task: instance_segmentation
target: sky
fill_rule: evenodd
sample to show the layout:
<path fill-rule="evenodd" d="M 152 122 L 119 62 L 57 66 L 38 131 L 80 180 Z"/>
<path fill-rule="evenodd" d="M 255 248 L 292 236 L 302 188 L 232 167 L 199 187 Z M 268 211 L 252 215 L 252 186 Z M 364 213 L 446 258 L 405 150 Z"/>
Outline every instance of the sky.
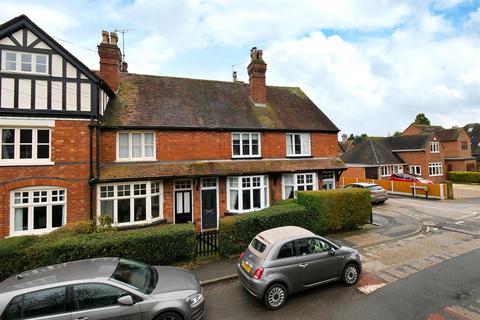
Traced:
<path fill-rule="evenodd" d="M 264 59 L 268 65 L 267 84 L 272 85 L 300 87 L 338 127 L 344 133 L 386 136 L 405 129 L 421 111 L 436 125 L 447 127 L 458 126 L 480 121 L 480 0 L 411 0 L 361 0 L 168 0 L 78 1 L 1 0 L 0 23 L 24 13 L 88 66 L 93 69 L 99 69 L 96 47 L 100 42 L 102 30 L 128 30 L 125 34 L 125 51 L 129 72 L 230 81 L 233 68 L 237 70 L 239 79 L 248 82 L 246 68 L 249 62 L 249 50 L 254 46 L 264 50 Z"/>

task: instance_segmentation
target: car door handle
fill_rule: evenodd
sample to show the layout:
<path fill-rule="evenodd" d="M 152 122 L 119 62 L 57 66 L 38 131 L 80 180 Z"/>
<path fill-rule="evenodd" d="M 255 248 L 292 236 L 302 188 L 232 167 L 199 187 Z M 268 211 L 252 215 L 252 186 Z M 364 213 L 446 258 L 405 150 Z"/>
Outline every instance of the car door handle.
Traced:
<path fill-rule="evenodd" d="M 302 268 L 306 268 L 308 265 L 309 264 L 306 263 L 298 265 L 298 267 Z"/>

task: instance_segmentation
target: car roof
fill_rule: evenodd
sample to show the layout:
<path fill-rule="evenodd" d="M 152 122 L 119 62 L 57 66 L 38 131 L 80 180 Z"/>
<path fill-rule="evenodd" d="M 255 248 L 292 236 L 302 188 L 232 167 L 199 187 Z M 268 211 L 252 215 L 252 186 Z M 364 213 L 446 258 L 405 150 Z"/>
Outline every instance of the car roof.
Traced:
<path fill-rule="evenodd" d="M 106 258 L 99 258 L 83 260 L 59 264 L 40 268 L 24 272 L 9 278 L 0 283 L 0 294 L 20 290 L 60 283 L 65 282 L 82 280 L 101 279 L 109 278 L 112 275 L 118 264 L 120 258 L 114 258 L 108 257 Z"/>
<path fill-rule="evenodd" d="M 378 186 L 378 184 L 370 183 L 360 182 L 356 182 L 358 183 L 352 183 L 349 185 L 359 185 L 363 187 Z"/>
<path fill-rule="evenodd" d="M 296 226 L 286 226 L 265 230 L 256 236 L 271 244 L 281 241 L 299 237 L 306 236 L 315 236 L 314 233 L 306 229 Z"/>

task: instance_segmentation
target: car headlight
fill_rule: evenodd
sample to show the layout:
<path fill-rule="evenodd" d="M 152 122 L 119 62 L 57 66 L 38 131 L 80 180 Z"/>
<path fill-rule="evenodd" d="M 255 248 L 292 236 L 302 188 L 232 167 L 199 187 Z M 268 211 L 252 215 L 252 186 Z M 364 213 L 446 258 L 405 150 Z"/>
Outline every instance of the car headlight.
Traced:
<path fill-rule="evenodd" d="M 196 293 L 186 298 L 185 300 L 188 305 L 193 308 L 194 307 L 201 303 L 203 300 L 203 295 L 200 293 Z"/>

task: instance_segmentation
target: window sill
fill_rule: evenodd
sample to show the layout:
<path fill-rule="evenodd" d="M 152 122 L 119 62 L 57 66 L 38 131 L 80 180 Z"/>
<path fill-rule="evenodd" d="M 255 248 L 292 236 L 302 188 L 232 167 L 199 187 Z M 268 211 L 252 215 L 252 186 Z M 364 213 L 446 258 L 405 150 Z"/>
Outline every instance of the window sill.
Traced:
<path fill-rule="evenodd" d="M 232 156 L 231 159 L 234 160 L 242 160 L 255 159 L 253 160 L 258 159 L 262 159 L 262 156 Z"/>
<path fill-rule="evenodd" d="M 313 156 L 311 155 L 288 155 L 285 157 L 290 158 L 313 158 Z"/>
<path fill-rule="evenodd" d="M 114 161 L 120 163 L 131 162 L 155 162 L 158 160 L 155 158 L 139 158 L 137 159 L 118 159 Z"/>
<path fill-rule="evenodd" d="M 443 176 L 443 174 L 438 174 L 434 175 L 429 175 L 429 177 L 436 177 Z"/>
<path fill-rule="evenodd" d="M 6 70 L 2 69 L 0 72 L 5 73 L 12 74 L 29 75 L 46 76 L 50 76 L 50 74 L 48 73 L 34 72 L 24 71 L 10 70 Z"/>
<path fill-rule="evenodd" d="M 23 162 L 23 161 L 18 160 L 14 162 L 10 161 L 5 161 L 7 162 L 0 161 L 0 167 L 3 166 L 50 166 L 55 164 L 54 162 L 50 161 L 27 161 Z"/>
<path fill-rule="evenodd" d="M 49 228 L 34 230 L 16 231 L 13 232 L 9 237 L 27 236 L 32 235 L 42 235 L 47 234 L 53 231 L 58 229 L 59 227 L 55 228 Z"/>

